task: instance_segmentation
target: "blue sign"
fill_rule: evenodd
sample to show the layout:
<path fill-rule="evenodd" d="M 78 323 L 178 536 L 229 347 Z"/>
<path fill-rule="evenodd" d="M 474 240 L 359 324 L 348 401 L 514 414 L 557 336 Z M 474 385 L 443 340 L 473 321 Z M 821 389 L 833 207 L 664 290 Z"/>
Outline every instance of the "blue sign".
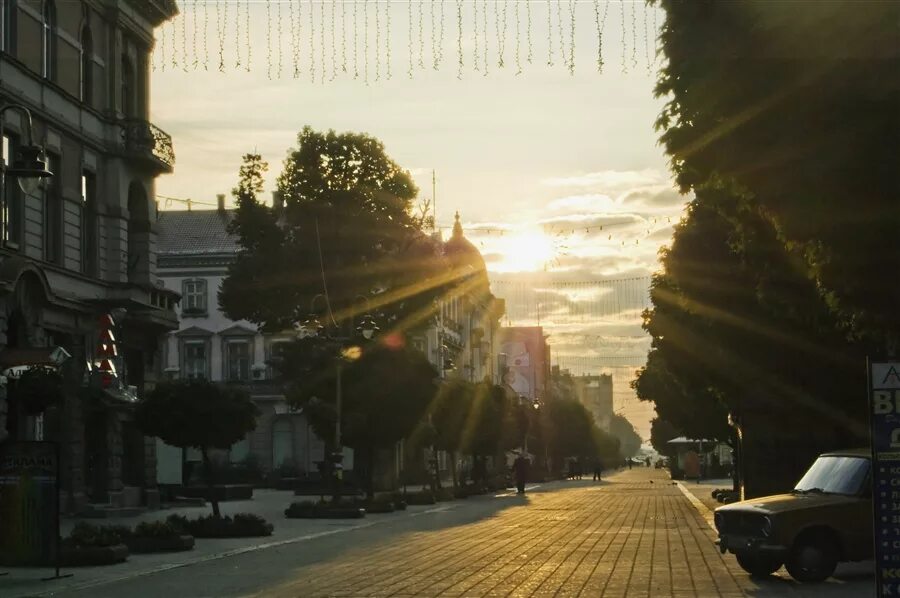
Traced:
<path fill-rule="evenodd" d="M 879 597 L 900 596 L 900 361 L 871 363 L 870 374 L 870 417 L 873 458 L 873 494 L 874 532 L 877 593 Z"/>

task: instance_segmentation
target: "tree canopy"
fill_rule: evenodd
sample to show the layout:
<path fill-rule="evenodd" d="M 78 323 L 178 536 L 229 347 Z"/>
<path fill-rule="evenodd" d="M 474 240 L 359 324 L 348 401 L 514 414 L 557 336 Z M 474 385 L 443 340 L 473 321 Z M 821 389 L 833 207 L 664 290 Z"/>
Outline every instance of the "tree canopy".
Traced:
<path fill-rule="evenodd" d="M 388 156 L 381 141 L 360 133 L 317 132 L 306 126 L 298 135 L 296 148 L 289 153 L 277 182 L 284 208 L 269 207 L 260 202 L 261 176 L 267 167 L 257 155 L 246 155 L 238 186 L 233 192 L 238 205 L 232 229 L 238 236 L 242 249 L 218 295 L 224 311 L 231 319 L 248 319 L 270 330 L 281 330 L 304 320 L 313 308 L 338 325 L 347 325 L 367 309 L 382 317 L 382 325 L 406 330 L 432 316 L 434 299 L 454 280 L 437 241 L 423 230 L 429 219 L 414 209 L 418 191 L 409 174 Z M 316 295 L 323 295 L 331 311 L 324 315 L 325 301 L 313 306 Z"/>
<path fill-rule="evenodd" d="M 255 429 L 258 411 L 246 392 L 239 388 L 197 379 L 183 379 L 160 382 L 138 403 L 135 415 L 136 423 L 144 434 L 162 439 L 165 443 L 182 448 L 198 448 L 201 452 L 209 486 L 213 486 L 214 478 L 209 449 L 228 449 Z M 210 497 L 215 517 L 219 517 L 219 507 L 213 491 Z"/>
<path fill-rule="evenodd" d="M 900 226 L 900 179 L 895 162 L 900 150 L 900 47 L 895 26 L 900 18 L 900 4 L 893 2 L 867 3 L 863 11 L 857 2 L 841 1 L 809 6 L 803 3 L 687 2 L 660 0 L 667 15 L 660 41 L 667 60 L 657 83 L 656 94 L 669 99 L 656 124 L 682 191 L 719 191 L 769 224 L 775 240 L 790 254 L 800 278 L 809 277 L 831 313 L 851 337 L 875 342 L 882 354 L 896 348 L 900 335 L 900 285 L 888 283 L 887 275 L 900 269 L 900 245 L 895 238 Z"/>

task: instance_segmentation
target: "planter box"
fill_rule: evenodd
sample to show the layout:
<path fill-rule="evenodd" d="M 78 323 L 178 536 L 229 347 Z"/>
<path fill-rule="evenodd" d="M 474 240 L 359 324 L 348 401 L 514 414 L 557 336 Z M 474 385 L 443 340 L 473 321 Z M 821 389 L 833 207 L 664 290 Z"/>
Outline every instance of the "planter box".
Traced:
<path fill-rule="evenodd" d="M 195 540 L 193 536 L 189 535 L 179 535 L 181 536 L 161 537 L 134 537 L 126 539 L 125 542 L 130 552 L 135 554 L 142 553 L 175 552 L 191 550 L 195 544 Z"/>
<path fill-rule="evenodd" d="M 242 500 L 248 500 L 253 498 L 253 486 L 248 484 L 234 484 L 232 485 L 217 485 L 213 487 L 212 493 L 218 501 Z M 212 499 L 210 489 L 205 486 L 193 486 L 184 488 L 178 495 L 190 498 L 202 498 L 208 501 Z"/>
<path fill-rule="evenodd" d="M 61 564 L 68 567 L 81 566 L 95 566 L 116 564 L 126 561 L 129 555 L 129 551 L 127 546 L 122 544 L 105 547 L 81 547 L 61 546 Z"/>

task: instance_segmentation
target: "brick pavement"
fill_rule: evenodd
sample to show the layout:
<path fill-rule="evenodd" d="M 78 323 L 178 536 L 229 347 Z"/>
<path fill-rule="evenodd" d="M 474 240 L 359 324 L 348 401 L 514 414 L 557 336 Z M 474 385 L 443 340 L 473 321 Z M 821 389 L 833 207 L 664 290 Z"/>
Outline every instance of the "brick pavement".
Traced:
<path fill-rule="evenodd" d="M 340 560 L 296 570 L 294 580 L 261 592 L 260 596 L 296 597 L 337 596 L 629 596 L 743 596 L 760 588 L 724 556 L 719 554 L 713 542 L 712 532 L 695 508 L 661 471 L 637 469 L 619 473 L 605 483 L 572 482 L 558 490 L 530 492 L 520 505 L 501 511 L 491 518 L 466 525 L 424 533 L 414 533 L 373 550 L 350 551 Z"/>

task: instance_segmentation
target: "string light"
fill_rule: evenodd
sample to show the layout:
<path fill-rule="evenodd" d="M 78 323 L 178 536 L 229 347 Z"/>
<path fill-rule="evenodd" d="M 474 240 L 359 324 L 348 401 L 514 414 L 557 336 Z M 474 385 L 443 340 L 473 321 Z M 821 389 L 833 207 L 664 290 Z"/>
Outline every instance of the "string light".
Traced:
<path fill-rule="evenodd" d="M 413 34 L 414 36 L 413 27 L 413 16 L 412 1 L 407 2 L 408 24 L 408 50 L 409 60 L 408 73 L 409 79 L 413 79 Z"/>
<path fill-rule="evenodd" d="M 240 30 L 241 26 L 240 12 L 241 6 L 241 0 L 237 0 L 235 11 L 236 15 L 235 24 L 235 40 L 238 44 L 240 42 L 241 34 Z M 239 69 L 241 66 L 241 55 L 239 47 L 238 48 L 236 43 L 235 54 L 235 69 Z"/>
<path fill-rule="evenodd" d="M 531 2 L 526 2 L 527 22 L 527 44 L 528 48 L 527 61 L 530 65 L 533 61 L 532 27 L 532 19 Z"/>
<path fill-rule="evenodd" d="M 337 53 L 335 18 L 335 6 L 333 1 L 330 5 L 330 31 L 331 53 L 331 64 L 332 70 L 331 81 L 334 81 L 337 77 Z"/>
<path fill-rule="evenodd" d="M 435 0 L 431 0 L 429 3 L 429 13 L 431 48 L 432 59 L 431 61 L 433 70 L 438 70 L 437 49 L 436 29 L 435 22 Z"/>
<path fill-rule="evenodd" d="M 564 34 L 563 15 L 563 11 L 561 3 L 561 0 L 556 0 L 557 16 L 557 23 L 559 38 L 560 55 L 564 65 L 567 69 L 569 68 L 567 52 L 566 53 Z"/>
<path fill-rule="evenodd" d="M 478 2 L 475 0 L 473 3 L 473 21 L 474 25 L 473 29 L 474 33 L 474 38 L 473 59 L 474 69 L 476 72 L 480 71 L 479 64 L 480 53 L 479 52 L 479 41 L 478 18 Z"/>
<path fill-rule="evenodd" d="M 252 53 L 252 46 L 250 42 L 251 20 L 249 5 L 246 1 L 244 4 L 245 24 L 246 48 L 247 48 L 246 63 L 245 70 L 249 73 L 251 69 Z"/>
<path fill-rule="evenodd" d="M 644 41 L 645 55 L 648 75 L 652 70 L 652 64 L 650 58 L 650 43 L 648 37 L 648 24 L 649 18 L 648 11 L 648 7 L 645 3 L 643 13 Z"/>
<path fill-rule="evenodd" d="M 505 53 L 505 46 L 507 27 L 507 12 L 508 4 L 506 0 L 503 0 L 501 8 L 502 26 L 498 26 L 498 68 L 505 68 L 505 61 L 504 57 Z M 495 14 L 495 20 L 497 19 L 496 12 Z M 495 12 L 496 10 L 496 3 L 495 5 Z"/>
<path fill-rule="evenodd" d="M 423 4 L 422 0 L 418 0 L 418 43 L 419 47 L 418 54 L 418 64 L 419 68 L 423 69 L 425 68 L 424 61 L 424 29 Z"/>
<path fill-rule="evenodd" d="M 161 28 L 160 39 L 160 70 L 165 73 L 166 67 L 166 34 L 167 28 L 164 24 Z"/>
<path fill-rule="evenodd" d="M 276 46 L 278 54 L 277 75 L 278 80 L 282 78 L 283 70 L 283 63 L 282 40 L 283 35 L 282 18 L 282 2 L 277 2 L 277 11 L 276 15 L 277 21 L 277 42 Z"/>
<path fill-rule="evenodd" d="M 320 83 L 324 85 L 326 78 L 326 58 L 325 35 L 325 6 L 323 1 L 320 6 L 319 19 L 319 31 L 320 75 Z"/>
<path fill-rule="evenodd" d="M 188 62 L 189 64 L 187 53 L 188 53 L 187 36 L 187 15 L 189 11 L 186 10 L 182 18 L 177 20 L 178 23 L 181 29 L 182 53 L 182 68 L 183 72 L 188 72 Z"/>
<path fill-rule="evenodd" d="M 463 18 L 462 13 L 463 7 L 462 0 L 456 0 L 457 18 L 457 44 L 458 64 L 457 79 L 462 80 L 464 66 L 463 49 Z"/>
<path fill-rule="evenodd" d="M 437 65 L 435 66 L 435 70 L 443 63 L 443 51 L 445 32 L 445 23 L 444 0 L 440 0 L 439 4 L 440 20 L 440 24 L 438 44 L 438 52 Z"/>
<path fill-rule="evenodd" d="M 391 21 L 390 0 L 385 2 L 386 41 L 385 40 L 386 56 L 386 75 L 388 80 L 392 80 L 392 69 L 391 62 L 392 64 L 391 41 Z"/>
<path fill-rule="evenodd" d="M 621 18 L 622 40 L 622 72 L 627 74 L 628 70 L 626 59 L 627 51 L 627 42 L 625 22 L 625 6 L 624 2 L 620 4 L 621 9 L 620 14 Z"/>
<path fill-rule="evenodd" d="M 636 68 L 638 64 L 637 57 L 637 37 L 636 14 L 636 6 L 634 2 L 631 3 L 632 37 L 632 67 Z"/>
<path fill-rule="evenodd" d="M 341 54 L 342 58 L 341 61 L 342 65 L 341 69 L 343 73 L 348 73 L 347 64 L 346 41 L 346 2 L 341 2 Z"/>
<path fill-rule="evenodd" d="M 368 23 L 368 1 L 364 1 L 363 6 L 363 10 L 364 24 L 363 28 L 364 42 L 364 82 L 368 87 L 369 81 L 369 43 L 368 32 L 369 28 Z"/>
<path fill-rule="evenodd" d="M 381 68 L 380 61 L 381 35 L 380 13 L 378 5 L 378 0 L 375 1 L 375 12 L 376 34 L 375 46 L 376 50 L 375 55 L 376 59 L 375 70 L 375 81 L 379 81 L 381 73 L 380 72 Z"/>
<path fill-rule="evenodd" d="M 576 27 L 575 0 L 569 0 L 570 26 L 569 66 L 570 75 L 574 75 L 575 71 L 575 39 Z"/>
<path fill-rule="evenodd" d="M 227 21 L 228 3 L 226 2 L 223 9 L 221 6 L 221 0 L 217 0 L 217 32 L 219 48 L 219 71 L 225 73 L 225 67 L 224 53 L 225 47 L 225 40 L 227 25 Z"/>
<path fill-rule="evenodd" d="M 209 38 L 208 31 L 208 1 L 204 0 L 203 7 L 203 50 L 204 58 L 203 67 L 205 71 L 209 71 L 209 61 L 208 38 Z"/>
<path fill-rule="evenodd" d="M 516 45 L 515 52 L 516 74 L 517 76 L 522 74 L 522 69 L 520 55 L 521 36 L 520 27 L 520 17 L 519 4 L 517 1 L 515 5 L 516 33 Z"/>
<path fill-rule="evenodd" d="M 192 66 L 193 70 L 198 70 L 199 64 L 199 58 L 197 42 L 199 23 L 197 9 L 197 4 L 196 0 L 193 4 L 191 12 L 192 16 L 193 33 L 192 42 L 193 61 Z"/>
<path fill-rule="evenodd" d="M 354 31 L 353 50 L 354 79 L 359 79 L 358 58 L 358 0 L 353 0 L 353 27 Z"/>
<path fill-rule="evenodd" d="M 602 18 L 600 17 L 599 4 L 599 0 L 594 0 L 595 18 L 597 29 L 598 43 L 597 66 L 598 72 L 602 73 L 604 64 L 602 49 L 603 32 L 605 25 L 609 8 L 609 1 L 605 2 Z"/>
<path fill-rule="evenodd" d="M 177 45 L 176 47 L 177 39 L 176 41 L 177 33 L 177 22 L 173 21 L 172 25 L 172 29 L 170 34 L 171 48 L 171 66 L 173 70 L 178 70 L 177 55 Z"/>
<path fill-rule="evenodd" d="M 659 55 L 660 57 L 658 46 L 659 37 L 661 33 L 658 26 L 658 12 L 654 6 L 653 13 L 653 23 L 654 57 L 654 66 L 659 60 Z"/>
<path fill-rule="evenodd" d="M 488 59 L 489 50 L 488 27 L 488 19 L 487 0 L 484 0 L 482 7 L 483 27 L 483 47 L 484 45 L 483 63 L 484 69 L 483 76 L 487 77 L 489 72 Z"/>
<path fill-rule="evenodd" d="M 549 0 L 547 2 L 547 17 L 548 39 L 548 57 L 547 66 L 552 68 L 554 66 L 553 53 L 554 40 L 553 39 L 552 12 L 552 6 Z"/>
<path fill-rule="evenodd" d="M 315 20 L 314 13 L 315 7 L 314 0 L 309 0 L 309 28 L 310 32 L 309 36 L 310 56 L 310 82 L 315 84 L 315 68 L 316 70 L 315 53 Z"/>
<path fill-rule="evenodd" d="M 300 74 L 299 57 L 299 35 L 298 31 L 302 16 L 302 3 L 296 3 L 292 2 L 290 5 L 290 40 L 292 56 L 293 76 L 294 79 L 298 79 Z"/>
<path fill-rule="evenodd" d="M 266 69 L 267 79 L 272 80 L 272 54 L 271 31 L 272 27 L 271 18 L 271 0 L 266 0 L 265 8 L 266 14 L 266 53 L 267 71 Z"/>

